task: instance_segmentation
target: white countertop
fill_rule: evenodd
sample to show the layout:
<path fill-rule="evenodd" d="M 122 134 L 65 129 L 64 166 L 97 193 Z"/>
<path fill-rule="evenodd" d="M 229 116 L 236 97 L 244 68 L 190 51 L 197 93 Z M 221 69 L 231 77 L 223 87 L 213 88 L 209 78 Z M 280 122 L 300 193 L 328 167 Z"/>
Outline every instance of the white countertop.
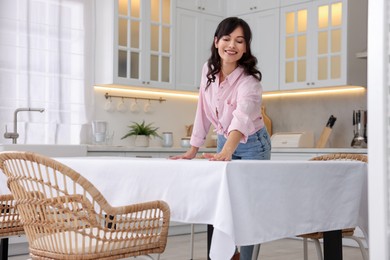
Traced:
<path fill-rule="evenodd" d="M 47 156 L 64 157 L 87 156 L 87 145 L 73 145 L 51 144 L 0 144 L 0 151 L 28 151 L 37 153 L 42 154 Z"/>
<path fill-rule="evenodd" d="M 367 152 L 367 148 L 340 148 L 272 148 L 272 153 L 353 153 L 366 154 Z"/>
<path fill-rule="evenodd" d="M 87 145 L 87 151 L 90 152 L 168 152 L 166 153 L 175 152 L 184 152 L 188 150 L 188 148 L 176 147 L 146 147 L 124 146 L 119 146 L 97 145 Z M 205 148 L 201 147 L 199 151 L 202 152 L 215 152 L 217 148 Z"/>
<path fill-rule="evenodd" d="M 7 144 L 0 144 L 0 151 L 8 151 L 12 150 L 25 151 L 31 151 L 40 153 L 51 156 L 86 156 L 88 152 L 135 152 L 176 153 L 184 152 L 188 150 L 188 148 L 176 147 L 136 147 L 132 146 L 98 145 L 41 145 Z M 309 153 L 307 154 L 320 153 L 355 153 L 366 154 L 368 149 L 344 148 L 272 148 L 272 153 L 298 153 L 302 154 Z M 199 152 L 215 152 L 217 148 L 207 148 L 201 147 Z"/>
<path fill-rule="evenodd" d="M 188 148 L 176 147 L 145 147 L 123 146 L 119 146 L 97 145 L 87 145 L 87 151 L 90 152 L 184 152 L 188 150 Z M 272 148 L 272 153 L 357 153 L 366 154 L 368 149 L 345 148 Z M 216 148 L 204 148 L 200 147 L 200 152 L 215 152 Z"/>

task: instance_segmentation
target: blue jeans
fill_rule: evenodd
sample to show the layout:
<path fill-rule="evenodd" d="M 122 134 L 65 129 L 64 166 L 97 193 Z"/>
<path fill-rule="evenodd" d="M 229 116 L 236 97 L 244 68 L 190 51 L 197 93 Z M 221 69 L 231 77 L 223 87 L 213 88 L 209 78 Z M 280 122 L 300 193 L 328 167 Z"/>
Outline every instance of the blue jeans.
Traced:
<path fill-rule="evenodd" d="M 270 160 L 271 154 L 271 143 L 269 135 L 265 127 L 264 127 L 252 135 L 249 136 L 246 143 L 240 143 L 237 148 L 233 154 L 232 159 L 237 160 L 241 159 L 244 160 Z M 241 246 L 240 251 L 240 260 L 251 260 L 253 252 L 254 246 L 250 245 L 251 246 Z M 218 135 L 217 148 L 217 152 L 221 151 L 227 139 L 222 135 Z"/>
<path fill-rule="evenodd" d="M 249 136 L 246 143 L 239 143 L 239 144 L 232 156 L 232 160 L 240 160 L 238 159 L 247 160 L 269 160 L 271 156 L 271 143 L 269 135 L 265 127 L 253 134 Z M 221 152 L 222 149 L 227 139 L 222 135 L 218 135 L 217 146 L 217 153 Z"/>

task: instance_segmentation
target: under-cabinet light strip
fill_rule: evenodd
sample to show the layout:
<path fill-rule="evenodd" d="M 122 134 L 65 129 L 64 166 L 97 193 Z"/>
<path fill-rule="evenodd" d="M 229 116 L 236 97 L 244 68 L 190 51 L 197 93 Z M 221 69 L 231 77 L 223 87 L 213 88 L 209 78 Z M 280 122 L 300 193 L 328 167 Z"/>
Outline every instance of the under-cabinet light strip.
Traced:
<path fill-rule="evenodd" d="M 343 94 L 353 92 L 362 92 L 366 90 L 366 88 L 358 86 L 351 86 L 347 87 L 327 88 L 318 89 L 302 90 L 290 91 L 268 92 L 263 93 L 263 97 L 279 97 L 298 96 L 311 95 L 332 94 Z"/>
<path fill-rule="evenodd" d="M 313 89 L 307 90 L 283 91 L 273 92 L 267 92 L 263 93 L 263 97 L 267 98 L 268 97 L 280 97 L 297 96 L 310 95 L 331 94 L 335 94 L 339 93 L 340 94 L 354 92 L 361 92 L 366 91 L 366 87 L 354 86 L 348 86 L 346 87 L 324 88 Z M 121 88 L 107 87 L 99 86 L 95 86 L 96 89 L 101 89 L 105 91 L 118 91 L 128 93 L 147 95 L 155 95 L 162 96 L 160 95 L 175 97 L 191 98 L 196 99 L 198 98 L 198 93 L 190 93 L 175 91 L 158 91 L 138 89 Z"/>
<path fill-rule="evenodd" d="M 118 88 L 95 86 L 95 89 L 99 89 L 112 92 L 112 91 L 116 91 L 124 93 L 140 94 L 145 95 L 149 95 L 162 96 L 162 95 L 170 97 L 175 97 L 190 98 L 197 99 L 198 97 L 198 93 L 182 93 L 178 92 L 160 91 L 146 90 L 138 89 Z"/>

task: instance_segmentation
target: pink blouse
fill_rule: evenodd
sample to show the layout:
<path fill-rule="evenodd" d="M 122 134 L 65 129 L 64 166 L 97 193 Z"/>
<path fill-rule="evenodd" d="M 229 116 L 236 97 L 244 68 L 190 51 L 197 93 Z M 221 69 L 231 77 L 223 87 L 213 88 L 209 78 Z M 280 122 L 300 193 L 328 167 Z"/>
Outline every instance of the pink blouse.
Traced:
<path fill-rule="evenodd" d="M 208 70 L 207 63 L 203 65 L 198 104 L 190 143 L 192 146 L 201 147 L 204 143 L 211 125 L 214 125 L 216 134 L 223 134 L 226 138 L 231 130 L 238 130 L 243 134 L 242 143 L 246 143 L 248 136 L 253 134 L 265 126 L 261 113 L 262 93 L 262 87 L 259 81 L 253 76 L 246 75 L 243 68 L 239 66 L 220 83 L 217 75 L 214 83 L 213 81 L 206 90 L 207 80 L 206 75 Z"/>

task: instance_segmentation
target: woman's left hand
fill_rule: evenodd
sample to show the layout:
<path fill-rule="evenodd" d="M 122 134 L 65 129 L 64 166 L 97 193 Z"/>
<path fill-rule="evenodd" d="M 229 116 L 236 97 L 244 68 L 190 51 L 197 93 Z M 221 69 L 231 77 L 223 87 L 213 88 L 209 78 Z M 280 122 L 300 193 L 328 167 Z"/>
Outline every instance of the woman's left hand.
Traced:
<path fill-rule="evenodd" d="M 232 159 L 232 154 L 222 151 L 219 153 L 204 153 L 202 154 L 204 158 L 209 159 L 211 161 L 231 161 Z"/>

